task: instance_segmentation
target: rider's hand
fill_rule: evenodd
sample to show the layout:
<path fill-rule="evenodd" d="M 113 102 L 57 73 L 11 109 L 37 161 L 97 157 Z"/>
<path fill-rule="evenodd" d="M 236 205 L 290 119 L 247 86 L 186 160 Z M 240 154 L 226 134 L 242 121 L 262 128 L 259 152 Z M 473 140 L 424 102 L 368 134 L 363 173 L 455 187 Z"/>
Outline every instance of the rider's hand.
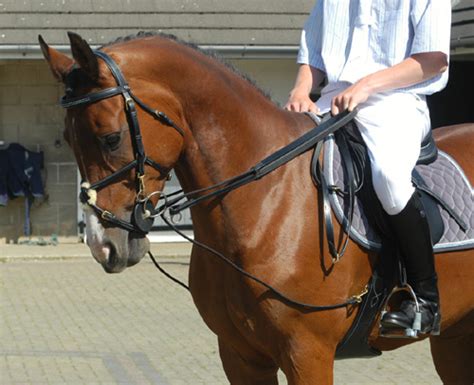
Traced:
<path fill-rule="evenodd" d="M 287 111 L 304 112 L 310 112 L 319 113 L 319 109 L 315 103 L 310 99 L 308 95 L 305 94 L 291 93 L 288 101 L 284 107 Z"/>
<path fill-rule="evenodd" d="M 332 115 L 336 115 L 346 110 L 353 111 L 356 106 L 366 101 L 370 95 L 370 93 L 364 82 L 359 81 L 346 89 L 335 97 L 333 98 L 331 107 L 331 111 Z"/>

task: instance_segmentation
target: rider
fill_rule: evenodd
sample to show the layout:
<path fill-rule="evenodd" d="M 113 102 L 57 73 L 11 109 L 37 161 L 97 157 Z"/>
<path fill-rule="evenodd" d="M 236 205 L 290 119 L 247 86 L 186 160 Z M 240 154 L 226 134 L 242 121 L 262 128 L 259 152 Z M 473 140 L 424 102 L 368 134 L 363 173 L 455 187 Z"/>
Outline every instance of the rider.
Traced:
<path fill-rule="evenodd" d="M 411 174 L 419 155 L 421 142 L 431 128 L 426 96 L 444 88 L 447 83 L 450 41 L 451 0 L 318 0 L 303 29 L 298 57 L 299 69 L 295 85 L 284 108 L 292 111 L 324 113 L 331 111 L 333 115 L 347 109 L 352 110 L 357 106 L 358 112 L 355 120 L 369 153 L 374 189 L 386 213 L 400 248 L 407 272 L 408 282 L 412 287 L 421 306 L 421 329 L 424 334 L 439 328 L 439 299 L 431 238 L 421 201 L 411 181 Z M 402 303 L 400 310 L 386 313 L 381 323 L 386 327 L 397 329 L 411 328 L 415 315 L 415 301 L 407 300 Z M 320 98 L 315 105 L 309 96 L 326 78 L 328 84 L 322 89 Z"/>

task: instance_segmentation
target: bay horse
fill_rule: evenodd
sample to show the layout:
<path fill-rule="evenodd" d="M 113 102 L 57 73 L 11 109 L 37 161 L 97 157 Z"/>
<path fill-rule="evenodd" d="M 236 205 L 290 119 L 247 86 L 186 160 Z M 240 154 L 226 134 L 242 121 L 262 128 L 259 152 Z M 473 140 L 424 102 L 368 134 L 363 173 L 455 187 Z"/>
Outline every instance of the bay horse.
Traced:
<path fill-rule="evenodd" d="M 170 170 L 174 169 L 184 190 L 191 191 L 209 186 L 245 171 L 267 156 L 303 134 L 314 125 L 306 115 L 282 110 L 253 85 L 223 63 L 193 47 L 168 36 L 146 34 L 122 38 L 101 48 L 119 67 L 134 93 L 147 105 L 165 112 L 168 120 L 158 119 L 142 108 L 137 108 L 144 151 L 157 167 L 147 165 L 143 184 L 148 192 L 162 191 Z M 363 290 L 371 275 L 375 257 L 351 241 L 343 260 L 333 266 L 326 243 L 321 237 L 322 228 L 318 220 L 318 193 L 309 175 L 311 153 L 307 152 L 263 178 L 220 197 L 204 201 L 191 208 L 195 239 L 221 252 L 245 270 L 276 287 L 290 297 L 306 303 L 331 304 L 340 302 Z M 277 385 L 277 370 L 281 367 L 290 385 L 332 384 L 335 349 L 352 323 L 357 312 L 354 307 L 323 311 L 305 311 L 282 300 L 259 284 L 241 275 L 203 249 L 193 247 L 188 281 L 193 300 L 206 325 L 217 335 L 220 355 L 227 378 L 234 385 Z M 436 254 L 443 317 L 441 336 L 430 337 L 432 356 L 438 373 L 445 384 L 472 384 L 474 379 L 472 360 L 474 347 L 474 250 Z M 136 146 L 130 136 L 124 96 L 116 95 L 68 108 L 65 120 L 65 137 L 74 152 L 82 177 L 93 184 L 104 179 L 135 160 Z M 109 68 L 79 35 L 69 33 L 73 59 L 49 47 L 40 36 L 41 48 L 54 76 L 66 85 L 66 95 L 74 100 L 118 86 Z M 94 210 L 87 211 L 87 240 L 93 256 L 109 273 L 118 273 L 140 261 L 150 248 L 145 234 L 127 230 L 99 217 Z M 136 197 L 137 169 L 130 167 L 97 192 L 94 203 L 124 223 L 130 223 Z M 436 130 L 438 146 L 460 162 L 472 184 L 474 177 L 473 147 L 474 139 L 473 125 L 457 128 Z M 382 350 L 391 350 L 414 341 L 380 338 L 375 326 L 370 339 L 372 346 Z M 179 132 L 169 121 L 175 122 L 184 132 Z M 157 194 L 150 199 L 156 205 Z"/>

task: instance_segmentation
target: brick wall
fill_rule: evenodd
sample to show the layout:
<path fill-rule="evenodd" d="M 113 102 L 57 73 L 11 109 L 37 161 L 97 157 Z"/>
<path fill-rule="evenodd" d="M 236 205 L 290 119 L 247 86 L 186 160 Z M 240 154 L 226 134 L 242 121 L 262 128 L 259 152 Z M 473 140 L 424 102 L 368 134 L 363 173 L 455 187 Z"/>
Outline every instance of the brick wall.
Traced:
<path fill-rule="evenodd" d="M 43 171 L 46 193 L 45 199 L 36 201 L 31 211 L 32 236 L 48 238 L 53 234 L 63 237 L 76 238 L 77 230 L 76 224 L 77 203 L 76 168 L 73 156 L 62 136 L 64 112 L 56 105 L 62 89 L 52 77 L 46 64 L 42 61 L 10 61 L 0 62 L 0 140 L 8 142 L 17 142 L 34 151 L 40 150 L 44 151 L 45 167 Z M 0 207 L 0 243 L 16 241 L 23 235 L 24 213 L 24 198 L 10 200 L 6 207 Z M 59 145 L 55 143 L 59 139 Z"/>

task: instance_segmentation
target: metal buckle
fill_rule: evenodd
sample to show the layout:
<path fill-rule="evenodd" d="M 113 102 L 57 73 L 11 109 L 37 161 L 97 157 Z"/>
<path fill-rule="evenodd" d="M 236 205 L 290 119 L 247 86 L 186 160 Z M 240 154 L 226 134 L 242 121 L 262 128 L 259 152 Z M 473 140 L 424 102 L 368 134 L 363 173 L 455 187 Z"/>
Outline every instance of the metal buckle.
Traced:
<path fill-rule="evenodd" d="M 129 95 L 125 94 L 123 94 L 125 98 L 125 110 L 128 112 L 132 110 L 131 105 L 133 105 L 134 101 L 133 100 Z"/>
<path fill-rule="evenodd" d="M 102 214 L 101 212 L 101 218 L 105 220 L 108 220 L 115 217 L 114 214 L 106 210 L 103 210 Z"/>

